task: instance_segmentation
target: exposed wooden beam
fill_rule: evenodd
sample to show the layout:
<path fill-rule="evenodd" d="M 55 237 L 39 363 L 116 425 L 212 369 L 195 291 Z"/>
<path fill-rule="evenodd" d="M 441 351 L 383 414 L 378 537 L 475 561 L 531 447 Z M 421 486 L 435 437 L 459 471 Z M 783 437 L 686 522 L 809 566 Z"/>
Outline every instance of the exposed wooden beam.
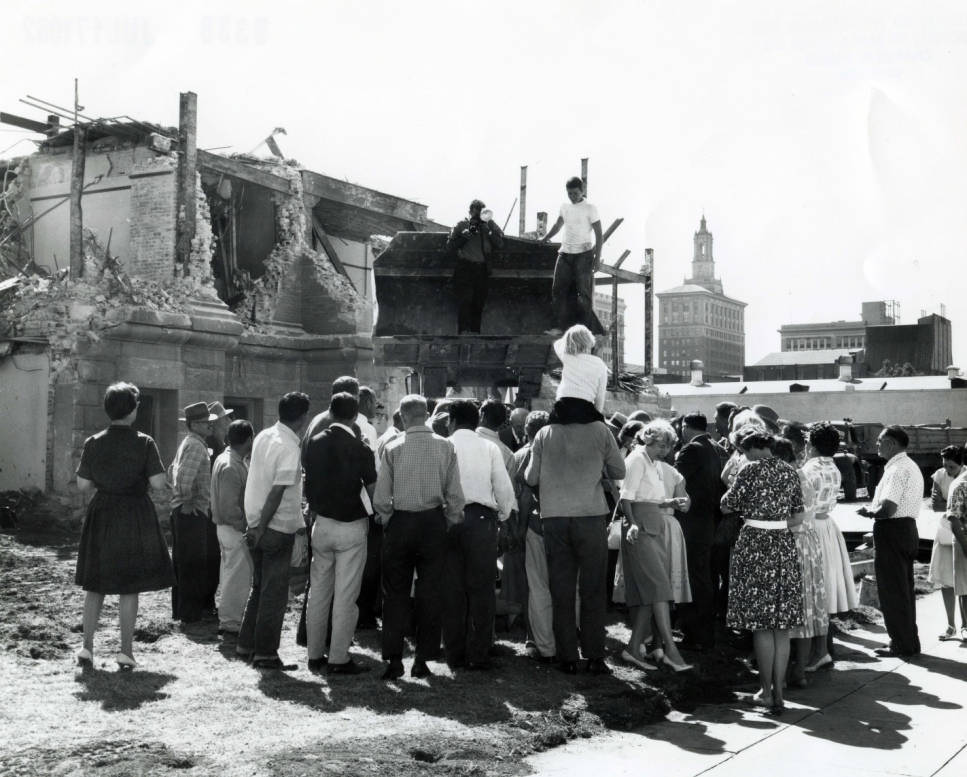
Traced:
<path fill-rule="evenodd" d="M 193 92 L 180 93 L 179 110 L 179 141 L 181 145 L 178 156 L 178 186 L 176 202 L 178 215 L 176 245 L 177 260 L 182 264 L 183 270 L 187 270 L 191 251 L 191 245 L 196 233 L 196 218 L 197 204 L 196 185 L 198 164 L 197 135 L 197 95 Z"/>
<path fill-rule="evenodd" d="M 305 194 L 330 200 L 408 221 L 418 226 L 426 221 L 427 206 L 314 172 L 303 170 L 302 174 Z"/>
<path fill-rule="evenodd" d="M 635 283 L 644 283 L 650 277 L 641 273 L 635 273 L 621 269 L 615 266 L 606 265 L 602 264 L 598 271 L 625 281 Z"/>
<path fill-rule="evenodd" d="M 355 289 L 355 285 L 350 277 L 321 224 L 314 214 L 311 217 L 313 237 L 320 243 L 329 259 L 337 271 L 345 277 Z"/>
<path fill-rule="evenodd" d="M 623 217 L 615 220 L 602 235 L 602 244 L 608 240 L 608 239 L 617 229 L 623 222 Z"/>
<path fill-rule="evenodd" d="M 198 149 L 197 154 L 198 167 L 233 177 L 278 192 L 288 194 L 294 192 L 289 179 L 252 166 L 240 161 L 217 155 L 213 153 Z"/>
<path fill-rule="evenodd" d="M 626 258 L 630 255 L 631 251 L 626 249 L 612 266 L 616 269 L 619 269 Z"/>
<path fill-rule="evenodd" d="M 0 112 L 0 123 L 9 124 L 9 125 L 36 132 L 46 134 L 50 129 L 50 124 L 33 120 L 4 112 Z"/>

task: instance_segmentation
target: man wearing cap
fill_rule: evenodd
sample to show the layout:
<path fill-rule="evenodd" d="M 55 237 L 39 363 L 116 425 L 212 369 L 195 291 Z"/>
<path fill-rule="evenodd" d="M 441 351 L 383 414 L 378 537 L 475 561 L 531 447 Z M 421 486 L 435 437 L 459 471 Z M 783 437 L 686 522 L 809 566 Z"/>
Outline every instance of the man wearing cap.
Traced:
<path fill-rule="evenodd" d="M 603 236 L 597 208 L 585 199 L 583 180 L 578 177 L 572 177 L 565 183 L 568 200 L 561 207 L 558 219 L 541 241 L 546 243 L 564 226 L 565 232 L 555 266 L 552 287 L 552 303 L 556 326 L 545 333 L 558 337 L 573 324 L 580 323 L 590 327 L 593 316 L 592 309 L 594 274 L 600 266 Z M 576 310 L 570 301 L 572 297 L 576 297 Z M 593 231 L 594 243 L 589 239 Z"/>
<path fill-rule="evenodd" d="M 458 334 L 480 333 L 482 314 L 488 293 L 490 262 L 503 245 L 503 233 L 493 221 L 482 200 L 474 199 L 469 205 L 469 218 L 462 220 L 455 225 L 447 241 L 447 252 L 456 255 L 457 261 L 453 279 L 457 306 Z"/>
<path fill-rule="evenodd" d="M 209 412 L 207 403 L 197 402 L 184 408 L 184 418 L 178 419 L 185 422 L 188 432 L 180 444 L 170 470 L 173 495 L 172 500 L 171 527 L 173 539 L 172 556 L 175 575 L 175 584 L 172 589 L 172 606 L 173 618 L 185 622 L 194 622 L 200 619 L 207 604 L 210 582 L 207 565 L 210 518 L 210 453 L 205 441 L 217 416 Z"/>

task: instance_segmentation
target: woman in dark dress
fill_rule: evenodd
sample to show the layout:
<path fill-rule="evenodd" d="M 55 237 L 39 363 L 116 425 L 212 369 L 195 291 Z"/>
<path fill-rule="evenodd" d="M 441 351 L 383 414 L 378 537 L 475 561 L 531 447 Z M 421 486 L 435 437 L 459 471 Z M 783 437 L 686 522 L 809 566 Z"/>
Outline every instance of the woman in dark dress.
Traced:
<path fill-rule="evenodd" d="M 753 427 L 741 434 L 737 441 L 749 461 L 738 473 L 721 501 L 722 513 L 742 512 L 743 524 L 731 556 L 727 623 L 732 628 L 752 631 L 761 687 L 753 701 L 777 714 L 784 709 L 783 686 L 790 653 L 790 629 L 803 624 L 803 581 L 797 548 L 790 528 L 803 522 L 805 507 L 799 476 L 790 465 L 773 456 L 774 437 Z"/>
<path fill-rule="evenodd" d="M 139 389 L 131 383 L 115 383 L 106 390 L 103 407 L 111 422 L 109 427 L 86 440 L 77 472 L 77 485 L 82 493 L 93 492 L 82 530 L 74 582 L 86 591 L 83 619 L 83 648 L 77 656 L 81 665 L 93 665 L 93 642 L 105 594 L 119 594 L 121 650 L 115 658 L 121 670 L 135 668 L 132 646 L 140 592 L 166 589 L 173 583 L 171 562 L 154 507 L 148 495 L 148 488 L 163 489 L 165 480 L 164 470 L 154 439 L 132 429 L 139 405 Z"/>

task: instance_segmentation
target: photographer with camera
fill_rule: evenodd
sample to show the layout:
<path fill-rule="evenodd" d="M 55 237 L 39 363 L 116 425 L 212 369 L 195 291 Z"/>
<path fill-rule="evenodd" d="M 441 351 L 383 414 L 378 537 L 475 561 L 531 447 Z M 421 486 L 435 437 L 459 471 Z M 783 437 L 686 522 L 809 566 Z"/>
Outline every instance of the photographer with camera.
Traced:
<path fill-rule="evenodd" d="M 486 209 L 482 201 L 474 198 L 469 207 L 469 218 L 460 221 L 453 229 L 447 241 L 447 251 L 457 255 L 457 266 L 453 277 L 458 307 L 458 333 L 480 333 L 482 314 L 488 292 L 489 262 L 503 246 L 503 232 L 492 220 L 492 212 Z"/>

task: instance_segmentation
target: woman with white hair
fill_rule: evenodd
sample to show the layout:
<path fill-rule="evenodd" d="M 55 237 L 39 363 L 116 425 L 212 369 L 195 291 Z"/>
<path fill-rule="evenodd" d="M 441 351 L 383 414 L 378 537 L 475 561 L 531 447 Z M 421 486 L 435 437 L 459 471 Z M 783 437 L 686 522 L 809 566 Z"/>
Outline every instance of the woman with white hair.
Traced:
<path fill-rule="evenodd" d="M 692 667 L 685 663 L 673 640 L 670 619 L 670 602 L 676 600 L 671 554 L 674 544 L 670 538 L 670 532 L 681 530 L 673 514 L 674 510 L 687 511 L 690 505 L 683 476 L 663 460 L 678 439 L 670 423 L 655 419 L 644 426 L 638 437 L 640 444 L 626 457 L 626 476 L 620 493 L 622 510 L 628 523 L 622 547 L 626 603 L 631 610 L 632 632 L 627 647 L 621 654 L 622 659 L 642 669 L 656 668 L 644 660 L 644 645 L 650 639 L 653 616 L 663 648 L 654 652 L 653 657 L 678 672 Z M 687 564 L 682 558 L 678 596 L 685 597 L 687 585 Z"/>
<path fill-rule="evenodd" d="M 552 345 L 563 366 L 561 381 L 557 390 L 552 423 L 586 423 L 605 420 L 603 415 L 608 374 L 607 367 L 603 361 L 592 353 L 596 343 L 594 336 L 586 326 L 578 324 L 571 327 Z"/>

